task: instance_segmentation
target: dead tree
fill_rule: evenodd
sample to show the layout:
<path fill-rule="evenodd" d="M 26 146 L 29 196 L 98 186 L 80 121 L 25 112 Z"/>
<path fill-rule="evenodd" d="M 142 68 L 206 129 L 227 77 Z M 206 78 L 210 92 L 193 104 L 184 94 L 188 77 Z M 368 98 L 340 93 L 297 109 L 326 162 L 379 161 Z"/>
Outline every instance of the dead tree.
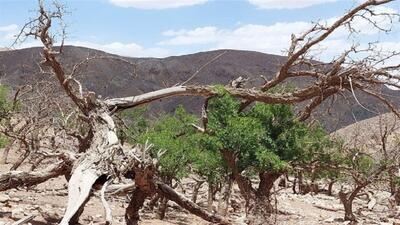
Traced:
<path fill-rule="evenodd" d="M 365 194 L 361 192 L 369 185 L 374 182 L 378 181 L 381 177 L 383 172 L 387 171 L 388 167 L 382 165 L 375 168 L 366 175 L 364 172 L 360 171 L 361 168 L 357 168 L 358 166 L 347 168 L 345 169 L 350 177 L 351 176 L 353 181 L 351 185 L 350 190 L 346 191 L 342 188 L 338 194 L 340 200 L 343 205 L 345 212 L 344 221 L 350 221 L 357 222 L 356 218 L 353 212 L 353 201 L 358 197 Z M 355 158 L 358 156 L 354 156 Z"/>
<path fill-rule="evenodd" d="M 396 196 L 396 186 L 392 183 L 395 176 L 394 173 L 398 167 L 398 150 L 396 144 L 390 141 L 398 128 L 397 119 L 396 115 L 388 114 L 384 115 L 380 115 L 377 121 L 371 121 L 365 127 L 356 125 L 352 134 L 339 150 L 343 155 L 347 159 L 343 167 L 339 165 L 338 171 L 348 177 L 350 181 L 346 188 L 342 187 L 338 194 L 341 201 L 344 207 L 345 213 L 344 219 L 350 221 L 357 221 L 353 211 L 353 202 L 357 197 L 366 194 L 362 192 L 367 188 L 375 183 L 389 179 L 389 183 L 392 191 L 392 197 Z M 370 128 L 375 126 L 379 126 L 377 132 Z M 356 135 L 359 138 L 351 138 Z"/>
<path fill-rule="evenodd" d="M 72 173 L 68 184 L 68 205 L 61 224 L 66 225 L 76 220 L 88 199 L 93 185 L 101 181 L 112 180 L 126 174 L 131 173 L 135 181 L 135 187 L 132 198 L 126 213 L 127 224 L 136 224 L 138 220 L 138 210 L 142 205 L 145 198 L 157 193 L 177 203 L 192 213 L 212 222 L 227 224 L 224 218 L 208 213 L 163 183 L 158 180 L 154 167 L 146 163 L 140 150 L 124 152 L 116 133 L 116 127 L 112 116 L 115 112 L 149 103 L 161 99 L 176 96 L 202 96 L 207 98 L 219 95 L 221 93 L 212 86 L 180 85 L 130 97 L 108 99 L 104 100 L 96 97 L 95 93 L 86 91 L 74 76 L 78 65 L 69 71 L 60 63 L 63 46 L 55 47 L 55 42 L 51 30 L 53 22 L 61 20 L 64 12 L 62 6 L 55 4 L 55 11 L 47 10 L 42 1 L 39 1 L 38 17 L 25 25 L 19 37 L 32 36 L 40 40 L 43 45 L 42 60 L 40 64 L 43 70 L 53 75 L 58 81 L 59 85 L 79 110 L 82 118 L 90 126 L 86 150 L 80 155 L 75 155 L 71 158 L 76 157 L 71 168 Z M 280 67 L 275 77 L 265 83 L 258 89 L 248 89 L 241 87 L 226 87 L 225 91 L 235 97 L 243 100 L 243 108 L 255 101 L 262 102 L 266 104 L 294 104 L 306 101 L 306 105 L 299 115 L 300 121 L 308 118 L 313 110 L 325 100 L 336 94 L 340 94 L 347 91 L 354 94 L 356 90 L 364 92 L 380 100 L 397 115 L 400 115 L 395 105 L 378 90 L 383 84 L 391 84 L 398 87 L 397 83 L 392 83 L 393 79 L 399 79 L 392 75 L 393 71 L 399 69 L 400 65 L 389 65 L 381 66 L 383 61 L 387 61 L 398 53 L 383 55 L 372 46 L 362 50 L 363 55 L 368 55 L 360 60 L 354 61 L 351 56 L 362 51 L 354 46 L 339 57 L 328 63 L 321 63 L 313 60 L 312 51 L 335 31 L 340 28 L 349 28 L 349 32 L 354 32 L 352 25 L 353 20 L 357 18 L 365 19 L 378 29 L 384 30 L 374 19 L 382 17 L 397 19 L 397 15 L 386 13 L 374 12 L 374 6 L 383 5 L 394 0 L 368 0 L 348 12 L 333 23 L 328 25 L 316 23 L 310 30 L 299 36 L 293 35 L 291 44 L 285 61 Z M 268 91 L 294 77 L 307 77 L 313 79 L 304 87 L 300 87 L 286 93 L 275 93 Z M 247 213 L 253 218 L 262 218 L 263 222 L 267 219 L 264 214 L 265 204 L 256 197 L 250 199 L 249 204 L 255 206 Z M 3 180 L 8 181 L 13 175 L 2 174 Z M 253 196 L 252 192 L 245 188 L 244 193 Z M 39 175 L 42 181 L 49 176 Z M 250 220 L 249 223 L 256 225 L 256 221 Z M 235 182 L 241 182 L 236 175 Z M 26 174 L 27 182 L 31 174 Z M 107 222 L 111 223 L 109 217 Z"/>

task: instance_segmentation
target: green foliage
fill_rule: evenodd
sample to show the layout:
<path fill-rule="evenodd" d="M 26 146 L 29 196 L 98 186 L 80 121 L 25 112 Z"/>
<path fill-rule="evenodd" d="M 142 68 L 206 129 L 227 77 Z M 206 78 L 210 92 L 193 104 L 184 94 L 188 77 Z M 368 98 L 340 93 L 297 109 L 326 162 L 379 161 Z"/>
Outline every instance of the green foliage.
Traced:
<path fill-rule="evenodd" d="M 9 101 L 8 96 L 9 90 L 6 86 L 0 85 L 0 123 L 4 121 L 5 120 L 9 120 L 9 117 L 12 112 L 13 108 L 13 106 L 11 102 Z M 8 142 L 8 140 L 5 136 L 0 134 L 0 148 L 4 148 Z"/>
<path fill-rule="evenodd" d="M 0 121 L 4 119 L 8 119 L 9 116 L 12 110 L 12 104 L 9 100 L 8 98 L 9 90 L 6 86 L 0 85 Z"/>
<path fill-rule="evenodd" d="M 278 172 L 287 170 L 289 166 L 289 161 L 298 160 L 302 156 L 309 131 L 306 125 L 295 120 L 295 118 L 292 107 L 288 105 L 270 105 L 258 103 L 245 112 L 239 112 L 240 102 L 228 94 L 224 94 L 216 98 L 211 99 L 209 103 L 208 114 L 209 119 L 208 126 L 213 133 L 214 139 L 207 144 L 213 149 L 226 149 L 234 152 L 238 157 L 238 162 L 239 170 L 253 169 L 259 172 L 260 171 L 270 170 Z"/>
<path fill-rule="evenodd" d="M 143 134 L 150 125 L 149 121 L 145 118 L 145 114 L 148 108 L 144 107 L 136 107 L 134 108 L 122 111 L 119 115 L 119 117 L 123 120 L 116 124 L 120 126 L 119 127 L 117 134 L 120 139 L 120 140 L 125 141 L 125 140 L 132 144 L 134 144 L 138 142 L 138 140 L 139 136 Z"/>
<path fill-rule="evenodd" d="M 381 164 L 384 162 L 377 160 L 373 158 L 369 155 L 364 153 L 358 149 L 357 148 L 353 148 L 348 151 L 346 156 L 347 156 L 346 160 L 344 162 L 348 167 L 352 168 L 352 170 L 361 176 L 367 177 L 373 174 L 378 167 L 383 166 L 385 166 Z"/>
<path fill-rule="evenodd" d="M 8 143 L 8 140 L 4 135 L 0 135 L 0 148 L 4 148 Z"/>
<path fill-rule="evenodd" d="M 207 151 L 206 149 L 202 149 L 198 148 L 197 151 L 193 151 L 193 159 L 192 164 L 194 172 L 199 175 L 205 178 L 208 183 L 214 184 L 221 180 L 226 173 L 227 175 L 227 169 L 222 158 L 220 153 L 216 151 Z M 204 134 L 201 138 L 207 137 Z"/>
<path fill-rule="evenodd" d="M 185 176 L 190 171 L 188 166 L 193 160 L 194 153 L 196 150 L 196 135 L 193 135 L 195 132 L 191 125 L 198 120 L 195 116 L 187 114 L 183 107 L 178 107 L 173 115 L 164 115 L 156 122 L 153 125 L 148 132 L 144 133 L 138 137 L 139 142 L 144 143 L 147 141 L 154 145 L 151 151 L 152 157 L 157 157 L 159 152 L 164 152 L 160 158 L 158 158 L 160 169 L 160 173 L 165 176 L 179 179 Z"/>
<path fill-rule="evenodd" d="M 214 86 L 215 90 L 219 93 L 218 97 L 211 98 L 208 105 L 208 116 L 207 133 L 200 133 L 194 129 L 192 125 L 198 123 L 198 118 L 187 113 L 182 107 L 178 107 L 174 114 L 161 116 L 157 121 L 152 124 L 145 120 L 139 124 L 148 127 L 146 132 L 140 129 L 138 136 L 130 139 L 144 143 L 148 141 L 153 144 L 152 153 L 155 158 L 161 150 L 166 152 L 159 158 L 160 170 L 162 175 L 179 179 L 194 171 L 199 175 L 204 177 L 211 183 L 216 182 L 229 172 L 221 154 L 221 150 L 233 151 L 237 157 L 238 170 L 253 173 L 265 171 L 284 172 L 289 170 L 292 165 L 311 162 L 322 150 L 330 144 L 326 134 L 321 127 L 310 129 L 307 125 L 296 120 L 292 107 L 288 105 L 270 105 L 258 103 L 251 106 L 247 111 L 239 112 L 241 102 L 228 94 L 223 86 Z M 141 118 L 138 114 L 130 114 L 125 117 L 132 117 Z M 319 154 L 321 156 L 327 157 L 327 155 Z"/>

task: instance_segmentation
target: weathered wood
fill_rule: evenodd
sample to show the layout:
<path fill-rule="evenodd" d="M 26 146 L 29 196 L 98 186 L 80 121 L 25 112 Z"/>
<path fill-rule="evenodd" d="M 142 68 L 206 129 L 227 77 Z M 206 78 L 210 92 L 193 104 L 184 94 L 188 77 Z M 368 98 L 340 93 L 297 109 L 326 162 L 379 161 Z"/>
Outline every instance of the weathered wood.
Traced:
<path fill-rule="evenodd" d="M 73 76 L 75 69 L 68 75 L 58 59 L 62 46 L 59 52 L 54 49 L 54 37 L 50 32 L 52 19 L 61 19 L 63 12 L 62 8 L 56 6 L 56 12 L 49 12 L 45 9 L 43 1 L 39 1 L 39 16 L 28 24 L 18 37 L 23 33 L 41 40 L 43 47 L 43 60 L 40 65 L 49 67 L 63 89 L 80 110 L 89 124 L 93 134 L 90 138 L 86 153 L 79 158 L 74 164 L 73 171 L 69 184 L 69 201 L 66 213 L 62 223 L 67 224 L 85 204 L 91 188 L 97 179 L 104 175 L 114 178 L 119 176 L 133 167 L 129 161 L 131 157 L 125 157 L 122 147 L 116 133 L 114 122 L 110 115 L 116 111 L 148 103 L 159 99 L 183 95 L 192 95 L 208 97 L 220 94 L 211 86 L 178 86 L 164 89 L 132 97 L 103 100 L 96 98 L 94 93 L 84 92 L 82 86 Z M 379 94 L 369 90 L 369 86 L 385 84 L 374 77 L 383 76 L 391 76 L 390 71 L 400 66 L 377 69 L 362 65 L 346 65 L 345 69 L 341 69 L 345 60 L 333 62 L 333 69 L 314 73 L 315 66 L 302 73 L 290 71 L 294 65 L 308 65 L 309 61 L 305 58 L 309 49 L 328 37 L 335 30 L 353 19 L 357 13 L 368 10 L 370 6 L 381 5 L 393 0 L 370 0 L 351 10 L 329 27 L 317 26 L 298 38 L 293 38 L 286 63 L 281 67 L 276 77 L 262 86 L 262 91 L 258 90 L 226 87 L 226 91 L 233 96 L 250 101 L 258 101 L 270 104 L 288 104 L 311 100 L 310 105 L 306 106 L 305 117 L 309 116 L 309 112 L 326 99 L 321 97 L 335 94 L 345 89 L 353 89 L 353 86 L 376 97 L 382 101 L 400 117 L 400 114 L 392 104 Z M 191 212 L 211 222 L 229 224 L 224 218 L 210 214 L 163 183 L 157 183 L 157 191 L 164 196 L 180 205 Z M 147 195 L 147 185 L 153 185 L 146 176 L 146 173 L 138 175 L 141 168 L 134 167 L 136 188 L 138 192 L 132 204 L 132 214 L 127 213 L 127 223 L 136 224 L 138 219 L 138 211 Z M 280 94 L 263 92 L 294 76 L 312 77 L 318 80 L 303 88 L 297 89 L 293 92 Z M 8 188 L 6 179 L 18 177 L 22 179 L 14 182 L 11 186 L 30 185 L 42 182 L 46 179 L 60 174 L 56 167 L 45 174 L 37 174 L 32 179 L 32 173 L 26 174 L 10 174 L 2 180 L 0 174 L 0 184 Z M 256 194 L 249 181 L 240 175 L 239 171 L 233 171 L 235 178 L 243 194 L 246 199 L 254 199 Z M 261 203 L 269 197 L 262 195 L 255 200 L 263 200 L 252 203 Z M 138 159 L 134 159 L 138 163 L 142 162 Z M 391 86 L 397 86 L 394 82 Z M 300 41 L 304 45 L 299 45 Z M 146 182 L 137 182 L 142 180 Z"/>
<path fill-rule="evenodd" d="M 135 185 L 134 181 L 133 183 L 123 184 L 119 184 L 109 185 L 107 188 L 106 192 L 111 194 L 112 195 L 125 195 L 135 189 Z"/>
<path fill-rule="evenodd" d="M 139 221 L 140 218 L 139 213 L 140 207 L 141 209 L 145 200 L 148 196 L 148 193 L 139 188 L 135 188 L 133 192 L 132 191 L 131 200 L 126 210 L 125 215 L 126 225 L 137 225 Z"/>
<path fill-rule="evenodd" d="M 19 187 L 27 187 L 39 184 L 53 178 L 63 175 L 68 174 L 70 171 L 71 167 L 68 162 L 60 162 L 50 166 L 46 169 L 41 171 L 28 172 L 22 171 L 11 171 L 0 174 L 0 191 L 6 190 Z"/>
<path fill-rule="evenodd" d="M 13 223 L 10 225 L 21 225 L 26 223 L 32 220 L 35 216 L 33 215 L 29 215 L 25 217 L 24 217 Z"/>
<path fill-rule="evenodd" d="M 101 175 L 97 174 L 95 170 L 86 169 L 86 164 L 82 164 L 77 167 L 69 180 L 68 191 L 68 203 L 66 211 L 60 225 L 69 225 L 71 220 L 84 205 L 89 197 L 93 185 L 96 181 Z"/>
<path fill-rule="evenodd" d="M 165 197 L 170 200 L 176 203 L 183 208 L 187 210 L 191 213 L 195 215 L 200 217 L 205 220 L 213 223 L 224 224 L 230 224 L 230 222 L 226 219 L 218 215 L 215 215 L 206 211 L 196 204 L 194 203 L 184 196 L 178 193 L 173 189 L 167 185 L 163 183 L 159 182 L 157 182 L 157 192 Z"/>
<path fill-rule="evenodd" d="M 110 181 L 106 181 L 106 182 L 103 186 L 101 190 L 101 196 L 100 194 L 102 204 L 105 211 L 106 225 L 111 225 L 112 223 L 112 211 L 110 206 L 106 200 L 105 197 L 105 192 Z"/>

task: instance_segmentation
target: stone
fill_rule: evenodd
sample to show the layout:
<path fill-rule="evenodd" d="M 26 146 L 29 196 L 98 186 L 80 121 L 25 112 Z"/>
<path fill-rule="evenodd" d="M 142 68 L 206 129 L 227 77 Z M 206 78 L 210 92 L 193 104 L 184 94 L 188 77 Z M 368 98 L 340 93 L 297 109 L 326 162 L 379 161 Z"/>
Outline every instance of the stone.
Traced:
<path fill-rule="evenodd" d="M 24 211 L 22 208 L 15 208 L 17 209 L 13 209 L 11 212 L 11 217 L 15 219 L 19 219 L 24 217 L 25 216 Z"/>
<path fill-rule="evenodd" d="M 324 222 L 331 223 L 335 221 L 335 218 L 333 217 L 331 217 L 326 219 L 322 222 Z"/>
<path fill-rule="evenodd" d="M 6 202 L 10 200 L 10 197 L 6 195 L 0 195 L 0 203 L 2 203 Z"/>
<path fill-rule="evenodd" d="M 14 202 L 18 202 L 23 201 L 19 198 L 16 197 L 9 199 Z"/>

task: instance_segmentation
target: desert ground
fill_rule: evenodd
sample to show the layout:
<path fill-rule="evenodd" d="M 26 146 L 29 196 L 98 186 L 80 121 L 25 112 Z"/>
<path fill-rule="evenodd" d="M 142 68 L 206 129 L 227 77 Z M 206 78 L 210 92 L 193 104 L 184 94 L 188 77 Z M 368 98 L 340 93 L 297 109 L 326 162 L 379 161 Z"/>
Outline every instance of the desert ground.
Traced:
<path fill-rule="evenodd" d="M 67 183 L 65 177 L 58 177 L 36 186 L 28 188 L 13 189 L 0 193 L 0 225 L 11 224 L 19 219 L 31 215 L 36 216 L 28 224 L 35 225 L 56 224 L 62 217 L 67 201 Z M 307 195 L 294 194 L 290 186 L 282 188 L 276 184 L 275 189 L 277 202 L 276 206 L 278 213 L 271 217 L 275 224 L 284 225 L 292 225 L 349 224 L 343 220 L 344 210 L 337 196 L 329 196 L 322 192 L 316 195 L 306 194 Z M 389 193 L 384 191 L 376 191 L 371 188 L 367 190 L 374 193 L 369 200 L 366 194 L 357 199 L 354 205 L 359 224 L 372 224 L 389 225 L 400 223 L 400 219 L 391 218 L 388 203 Z M 147 206 L 141 212 L 141 225 L 205 225 L 210 223 L 190 214 L 172 202 L 169 202 L 165 220 L 157 220 L 155 210 L 151 211 Z M 80 219 L 80 224 L 104 224 L 104 213 L 98 191 L 93 196 L 86 206 L 83 214 Z M 233 224 L 244 224 L 244 201 L 241 200 L 238 188 L 234 187 L 228 216 Z M 113 211 L 113 223 L 119 225 L 124 224 L 124 211 L 128 203 L 125 196 L 107 197 Z M 204 184 L 199 193 L 198 203 L 206 208 L 207 200 L 207 188 Z M 183 182 L 186 196 L 190 198 L 192 180 L 187 179 Z M 0 165 L 1 172 L 7 171 L 12 164 Z M 15 155 L 11 154 L 9 162 L 16 160 Z M 372 209 L 367 208 L 372 202 L 376 203 Z M 334 188 L 336 194 L 340 185 L 338 183 Z M 320 189 L 327 189 L 322 183 Z M 219 201 L 214 201 L 215 206 Z M 181 187 L 177 190 L 182 192 Z M 237 207 L 233 210 L 232 205 Z"/>

